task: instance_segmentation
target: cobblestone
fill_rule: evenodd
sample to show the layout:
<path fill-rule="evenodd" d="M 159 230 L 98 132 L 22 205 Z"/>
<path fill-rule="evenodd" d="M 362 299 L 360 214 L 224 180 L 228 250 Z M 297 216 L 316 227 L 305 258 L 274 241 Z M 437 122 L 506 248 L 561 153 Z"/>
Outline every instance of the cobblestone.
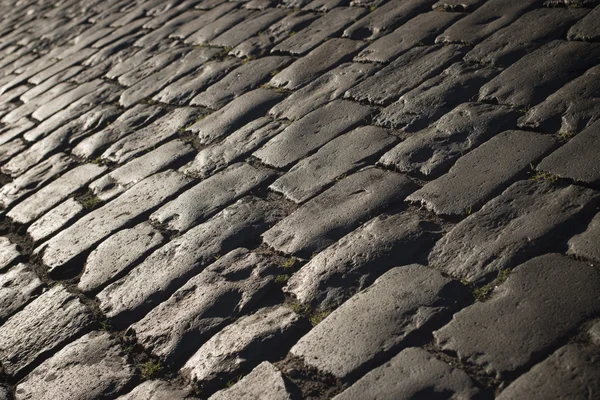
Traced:
<path fill-rule="evenodd" d="M 83 212 L 84 208 L 79 202 L 72 198 L 69 198 L 57 206 L 47 212 L 41 217 L 30 225 L 27 229 L 27 234 L 32 238 L 34 242 L 39 242 L 44 239 L 55 233 L 74 220 L 77 216 Z"/>
<path fill-rule="evenodd" d="M 218 392 L 211 396 L 209 400 L 242 400 L 251 396 L 266 400 L 290 400 L 293 398 L 287 386 L 281 371 L 266 361 L 259 365 L 250 373 L 230 388 Z"/>
<path fill-rule="evenodd" d="M 567 34 L 567 38 L 570 40 L 577 40 L 597 42 L 600 37 L 600 29 L 595 22 L 600 14 L 600 9 L 597 5 L 591 12 L 572 27 Z"/>
<path fill-rule="evenodd" d="M 187 392 L 183 390 L 172 387 L 169 383 L 157 380 L 150 381 L 146 381 L 137 386 L 137 387 L 127 394 L 116 398 L 119 400 L 183 400 L 187 397 Z"/>
<path fill-rule="evenodd" d="M 8 318 L 34 299 L 43 291 L 43 284 L 32 269 L 30 265 L 20 263 L 1 275 L 0 276 L 0 324 L 7 320 Z"/>
<path fill-rule="evenodd" d="M 600 250 L 597 245 L 597 241 L 600 237 L 600 214 L 597 214 L 587 226 L 585 231 L 572 237 L 568 242 L 569 248 L 569 253 L 595 262 L 600 262 Z"/>
<path fill-rule="evenodd" d="M 21 255 L 17 245 L 13 243 L 6 237 L 0 237 L 0 271 L 6 270 L 16 262 Z"/>

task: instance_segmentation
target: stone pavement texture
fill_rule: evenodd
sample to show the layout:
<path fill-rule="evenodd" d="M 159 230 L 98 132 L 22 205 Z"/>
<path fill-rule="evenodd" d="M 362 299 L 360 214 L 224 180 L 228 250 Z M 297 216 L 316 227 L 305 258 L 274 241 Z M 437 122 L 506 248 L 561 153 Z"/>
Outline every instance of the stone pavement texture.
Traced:
<path fill-rule="evenodd" d="M 42 399 L 211 400 L 283 400 L 600 399 L 600 0 L 0 0 L 0 400 Z"/>

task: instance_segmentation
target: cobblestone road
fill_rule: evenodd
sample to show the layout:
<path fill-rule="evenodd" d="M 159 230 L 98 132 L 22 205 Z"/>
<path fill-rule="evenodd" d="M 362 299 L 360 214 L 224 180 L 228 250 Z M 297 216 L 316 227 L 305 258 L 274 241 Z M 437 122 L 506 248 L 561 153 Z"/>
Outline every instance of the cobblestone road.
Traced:
<path fill-rule="evenodd" d="M 0 0 L 0 400 L 331 399 L 464 399 L 600 399 L 600 4 L 599 0 Z"/>

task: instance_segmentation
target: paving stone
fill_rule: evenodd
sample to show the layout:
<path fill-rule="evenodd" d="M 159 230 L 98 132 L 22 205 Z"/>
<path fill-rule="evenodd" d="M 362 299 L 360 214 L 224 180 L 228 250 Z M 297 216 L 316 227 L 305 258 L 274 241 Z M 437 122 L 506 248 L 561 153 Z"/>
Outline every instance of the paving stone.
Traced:
<path fill-rule="evenodd" d="M 36 221 L 31 224 L 27 229 L 27 233 L 35 242 L 39 242 L 60 230 L 75 219 L 78 215 L 84 211 L 83 206 L 77 201 L 72 198 L 70 198 L 49 211 Z"/>
<path fill-rule="evenodd" d="M 407 201 L 419 203 L 437 214 L 451 216 L 460 216 L 480 207 L 487 201 L 499 194 L 518 178 L 520 174 L 527 170 L 556 146 L 555 140 L 549 136 L 527 131 L 505 131 L 486 142 L 471 152 L 458 159 L 448 173 L 429 183 L 407 197 Z"/>
<path fill-rule="evenodd" d="M 332 39 L 327 41 L 274 76 L 268 84 L 290 90 L 295 90 L 319 77 L 323 72 L 340 63 L 349 59 L 364 46 L 363 42 L 346 39 Z"/>
<path fill-rule="evenodd" d="M 191 100 L 190 104 L 195 105 L 200 105 L 214 109 L 221 108 L 236 98 L 245 93 L 258 87 L 269 78 L 271 74 L 284 67 L 293 60 L 289 57 L 272 56 L 262 58 L 248 62 L 233 70 L 226 76 L 205 90 L 201 92 Z"/>
<path fill-rule="evenodd" d="M 91 252 L 86 261 L 83 273 L 79 279 L 78 288 L 87 293 L 97 291 L 116 279 L 122 276 L 146 255 L 163 243 L 165 237 L 147 222 L 143 222 L 131 228 L 119 231 L 102 242 L 96 249 Z"/>
<path fill-rule="evenodd" d="M 294 35 L 320 16 L 313 13 L 298 11 L 287 15 L 286 17 L 275 23 L 267 29 L 237 45 L 229 54 L 239 58 L 260 56 L 265 54 L 274 46 Z"/>
<path fill-rule="evenodd" d="M 297 330 L 300 324 L 300 317 L 287 307 L 264 308 L 251 315 L 242 317 L 216 334 L 203 345 L 186 363 L 180 372 L 189 379 L 199 383 L 222 382 L 238 373 L 257 365 L 266 353 L 283 353 L 297 334 Z"/>
<path fill-rule="evenodd" d="M 418 175 L 435 176 L 442 174 L 462 155 L 500 132 L 513 126 L 519 114 L 506 107 L 480 103 L 465 103 L 458 106 L 439 120 L 433 127 L 414 133 L 382 156 L 378 163 L 394 168 L 399 171 Z"/>
<path fill-rule="evenodd" d="M 50 157 L 46 160 L 38 164 L 9 183 L 0 188 L 0 206 L 7 208 L 20 199 L 43 186 L 46 183 L 69 168 L 73 162 L 63 153 L 59 153 Z"/>
<path fill-rule="evenodd" d="M 92 48 L 103 48 L 133 33 L 138 32 L 143 25 L 151 19 L 149 18 L 140 18 L 130 23 L 115 25 L 112 26 L 121 26 L 108 35 L 102 38 L 91 45 Z"/>
<path fill-rule="evenodd" d="M 575 40 L 590 41 L 597 42 L 600 38 L 600 29 L 598 26 L 597 21 L 600 16 L 600 6 L 596 6 L 590 13 L 574 25 L 571 28 L 568 32 L 567 37 L 570 40 Z"/>
<path fill-rule="evenodd" d="M 283 290 L 301 304 L 305 304 L 322 309 L 335 309 L 352 296 L 369 285 L 380 275 L 393 267 L 410 263 L 429 242 L 426 228 L 417 216 L 407 213 L 379 216 L 371 220 L 342 238 L 314 257 L 290 278 Z"/>
<path fill-rule="evenodd" d="M 356 22 L 344 31 L 343 36 L 355 39 L 361 39 L 370 41 L 377 39 L 386 33 L 401 25 L 414 16 L 429 9 L 434 2 L 433 0 L 411 0 L 402 2 L 389 2 L 377 7 L 367 15 Z"/>
<path fill-rule="evenodd" d="M 132 160 L 135 157 L 148 150 L 154 149 L 158 145 L 176 135 L 187 126 L 195 121 L 201 115 L 199 110 L 195 108 L 187 107 L 173 110 L 149 125 L 128 135 L 111 145 L 102 155 L 102 159 L 122 164 Z"/>
<path fill-rule="evenodd" d="M 596 322 L 588 332 L 589 335 L 592 342 L 596 345 L 600 345 L 600 321 Z"/>
<path fill-rule="evenodd" d="M 440 33 L 448 26 L 463 16 L 461 13 L 444 13 L 430 11 L 432 12 L 423 13 L 418 15 L 402 25 L 394 31 L 378 39 L 357 55 L 354 60 L 362 62 L 389 62 L 393 60 L 403 53 L 416 46 L 423 46 L 425 43 L 430 44 L 436 36 Z"/>
<path fill-rule="evenodd" d="M 8 124 L 0 127 L 0 144 L 4 144 L 19 136 L 35 126 L 35 125 L 32 121 L 26 118 L 22 118 L 13 124 Z"/>
<path fill-rule="evenodd" d="M 339 7 L 328 12 L 322 17 L 314 21 L 307 27 L 275 46 L 272 51 L 275 52 L 286 52 L 295 55 L 301 55 L 305 54 L 320 44 L 325 40 L 333 36 L 365 13 L 364 9 L 348 7 Z"/>
<path fill-rule="evenodd" d="M 167 382 L 156 380 L 144 381 L 140 384 L 128 394 L 118 397 L 117 400 L 183 400 L 187 398 L 187 393 L 186 391 L 175 388 Z"/>
<path fill-rule="evenodd" d="M 386 363 L 370 372 L 340 394 L 334 397 L 334 400 L 345 400 L 375 398 L 383 400 L 405 399 L 418 398 L 418 396 L 429 396 L 433 398 L 471 399 L 479 392 L 467 374 L 437 359 L 427 351 L 412 347 L 404 350 Z"/>
<path fill-rule="evenodd" d="M 599 108 L 600 102 L 600 65 L 590 69 L 584 74 L 568 83 L 541 103 L 531 108 L 519 121 L 519 126 L 541 130 L 552 133 L 558 132 L 568 134 L 580 132 L 588 127 L 600 118 Z"/>
<path fill-rule="evenodd" d="M 188 130 L 198 135 L 200 144 L 207 145 L 231 134 L 236 130 L 255 119 L 264 115 L 266 111 L 282 98 L 282 95 L 273 91 L 265 89 L 257 89 L 238 97 L 226 106 L 217 111 L 210 114 L 187 129 Z"/>
<path fill-rule="evenodd" d="M 135 184 L 153 174 L 163 170 L 192 154 L 195 150 L 191 146 L 178 139 L 169 142 L 151 151 L 132 160 L 91 183 L 89 187 L 98 198 L 104 201 L 110 200 L 128 189 Z"/>
<path fill-rule="evenodd" d="M 600 53 L 600 44 L 580 42 L 553 41 L 524 57 L 506 69 L 498 76 L 482 87 L 480 91 L 479 99 L 483 101 L 497 102 L 515 107 L 529 107 L 540 103 L 566 83 L 579 76 L 582 71 L 594 66 Z"/>
<path fill-rule="evenodd" d="M 185 76 L 166 87 L 152 98 L 155 101 L 171 104 L 184 105 L 210 85 L 216 82 L 229 72 L 240 64 L 239 60 L 229 58 L 222 61 L 210 61 L 203 65 L 195 71 Z"/>
<path fill-rule="evenodd" d="M 413 335 L 418 335 L 421 331 L 450 317 L 460 306 L 460 301 L 466 289 L 446 278 L 434 270 L 420 265 L 414 264 L 392 269 L 377 279 L 373 285 L 355 295 L 334 311 L 299 341 L 289 352 L 293 355 L 299 357 L 308 365 L 339 378 L 349 378 L 358 374 L 390 353 L 400 348 Z"/>
<path fill-rule="evenodd" d="M 287 127 L 283 132 L 272 139 L 253 154 L 265 164 L 278 168 L 285 168 L 298 161 L 311 152 L 317 149 L 336 137 L 365 121 L 375 110 L 372 108 L 343 100 L 336 100 L 310 113 Z"/>
<path fill-rule="evenodd" d="M 501 195 L 489 202 L 479 211 L 471 215 L 457 225 L 438 242 L 429 255 L 429 264 L 456 279 L 462 279 L 472 282 L 485 280 L 504 269 L 512 267 L 556 244 L 569 229 L 569 224 L 576 224 L 577 217 L 584 213 L 598 199 L 598 194 L 592 190 L 575 186 L 557 187 L 547 182 L 521 181 L 514 184 Z"/>
<path fill-rule="evenodd" d="M 56 285 L 31 302 L 22 310 L 7 320 L 0 328 L 0 354 L 2 358 L 4 371 L 12 376 L 20 376 L 27 370 L 32 367 L 52 351 L 61 347 L 89 328 L 92 321 L 92 315 L 76 296 L 69 293 L 61 285 Z"/>
<path fill-rule="evenodd" d="M 187 49 L 175 46 L 171 48 L 167 48 L 154 54 L 150 53 L 151 57 L 150 57 L 139 65 L 123 74 L 118 77 L 118 82 L 122 85 L 130 87 L 145 78 L 175 62 L 179 59 L 186 53 Z"/>
<path fill-rule="evenodd" d="M 480 5 L 476 10 L 451 26 L 442 34 L 436 38 L 436 43 L 462 43 L 472 45 L 476 44 L 500 29 L 511 24 L 526 12 L 534 8 L 541 6 L 542 0 L 528 0 L 524 1 L 514 0 L 490 0 Z"/>
<path fill-rule="evenodd" d="M 496 397 L 501 400 L 519 398 L 525 398 L 535 400 L 554 398 L 584 399 L 600 391 L 600 385 L 597 378 L 600 373 L 599 365 L 600 353 L 597 348 L 585 347 L 580 344 L 568 344 L 555 352 L 547 359 L 534 367 L 515 381 Z"/>
<path fill-rule="evenodd" d="M 575 8 L 584 6 L 585 7 L 589 7 L 598 4 L 598 0 L 547 0 L 543 3 L 545 7 L 573 7 Z"/>
<path fill-rule="evenodd" d="M 27 144 L 22 139 L 18 138 L 7 143 L 0 145 L 0 164 L 4 163 L 11 159 L 15 155 L 21 152 L 27 148 Z"/>
<path fill-rule="evenodd" d="M 213 45 L 227 47 L 234 47 L 241 43 L 245 40 L 266 29 L 271 25 L 286 15 L 286 11 L 279 9 L 269 9 L 259 14 L 254 14 L 254 17 L 250 19 L 246 19 L 243 24 L 238 24 L 220 35 L 210 42 Z"/>
<path fill-rule="evenodd" d="M 18 311 L 24 306 L 41 294 L 43 288 L 43 284 L 36 274 L 31 266 L 27 264 L 19 263 L 11 269 L 0 275 L 0 324 Z"/>
<path fill-rule="evenodd" d="M 307 257 L 322 250 L 347 233 L 353 230 L 371 215 L 382 210 L 398 201 L 402 201 L 414 188 L 412 183 L 405 177 L 396 173 L 372 169 L 368 169 L 356 173 L 342 180 L 331 188 L 309 201 L 289 216 L 277 224 L 263 235 L 264 242 L 278 251 L 303 257 Z"/>
<path fill-rule="evenodd" d="M 181 232 L 186 231 L 199 223 L 204 222 L 223 208 L 237 200 L 273 177 L 274 172 L 264 169 L 260 169 L 245 163 L 236 163 L 224 170 L 202 181 L 159 209 L 151 215 L 150 220 L 165 227 L 170 230 Z"/>
<path fill-rule="evenodd" d="M 307 10 L 325 12 L 332 10 L 337 7 L 346 6 L 348 2 L 345 0 L 314 0 L 310 2 L 310 3 L 303 7 L 303 10 Z"/>
<path fill-rule="evenodd" d="M 600 249 L 597 244 L 600 237 L 600 214 L 597 214 L 587 226 L 585 231 L 571 238 L 568 243 L 569 247 L 568 253 L 586 259 L 596 262 L 600 262 Z"/>
<path fill-rule="evenodd" d="M 281 121 L 271 121 L 268 117 L 263 117 L 249 123 L 244 126 L 225 138 L 220 142 L 200 150 L 194 161 L 185 168 L 184 172 L 190 174 L 205 178 L 225 168 L 234 162 L 239 160 L 253 151 L 270 139 L 282 131 L 288 125 Z"/>
<path fill-rule="evenodd" d="M 87 58 L 93 55 L 98 50 L 90 49 L 82 49 L 77 52 L 64 58 L 58 62 L 49 67 L 39 72 L 33 76 L 28 79 L 28 82 L 33 84 L 38 85 L 54 75 L 62 72 L 68 68 L 74 65 L 78 64 Z"/>
<path fill-rule="evenodd" d="M 268 113 L 274 117 L 295 120 L 300 119 L 309 113 L 321 107 L 331 101 L 341 98 L 346 91 L 356 84 L 370 75 L 377 70 L 377 66 L 372 64 L 356 63 L 346 63 L 318 77 L 304 87 L 294 92 L 288 97 L 273 107 Z"/>
<path fill-rule="evenodd" d="M 48 399 L 66 398 L 89 399 L 108 398 L 119 394 L 133 381 L 135 374 L 135 368 L 128 364 L 125 356 L 117 341 L 105 332 L 93 332 L 68 345 L 38 367 L 16 386 L 16 399 Z"/>
<path fill-rule="evenodd" d="M 141 320 L 131 326 L 129 332 L 134 333 L 139 343 L 156 355 L 170 362 L 176 362 L 179 366 L 217 331 L 240 315 L 246 313 L 267 291 L 274 280 L 273 273 L 276 267 L 270 260 L 241 248 L 233 251 L 218 259 L 198 275 L 190 279 L 166 301 L 162 303 Z M 233 348 L 230 342 L 225 346 Z"/>
<path fill-rule="evenodd" d="M 124 107 L 128 107 L 148 97 L 153 95 L 186 74 L 198 68 L 214 56 L 219 52 L 219 48 L 208 48 L 205 47 L 192 50 L 186 56 L 164 68 L 145 78 L 123 92 L 118 102 Z"/>
<path fill-rule="evenodd" d="M 164 110 L 158 106 L 139 104 L 126 111 L 110 125 L 86 139 L 73 148 L 72 153 L 77 156 L 84 158 L 88 158 L 96 155 L 131 132 L 141 128 L 162 114 Z"/>
<path fill-rule="evenodd" d="M 467 102 L 476 96 L 481 86 L 497 74 L 493 69 L 473 64 L 467 64 L 463 62 L 457 62 L 446 69 L 439 75 L 428 79 L 420 85 L 401 96 L 398 101 L 385 108 L 375 119 L 375 124 L 395 129 L 401 128 L 412 131 L 422 128 L 451 110 L 460 104 Z"/>
<path fill-rule="evenodd" d="M 143 36 L 134 43 L 135 46 L 148 47 L 152 48 L 156 46 L 157 43 L 166 38 L 177 30 L 181 26 L 203 15 L 203 11 L 197 11 L 191 10 L 167 21 L 161 22 L 155 20 L 160 19 L 156 17 L 144 25 L 145 28 L 152 29 L 152 31 Z"/>
<path fill-rule="evenodd" d="M 551 9 L 543 8 L 530 11 L 522 16 L 513 23 L 490 36 L 465 55 L 466 61 L 490 64 L 496 66 L 508 66 L 550 41 L 564 38 L 569 28 L 578 20 L 587 14 L 588 10 L 580 9 Z"/>
<path fill-rule="evenodd" d="M 475 304 L 457 313 L 449 324 L 434 333 L 437 343 L 445 351 L 456 352 L 461 360 L 481 367 L 489 374 L 502 378 L 507 374 L 543 359 L 544 354 L 575 329 L 585 320 L 600 310 L 600 303 L 597 296 L 597 288 L 600 283 L 600 272 L 592 266 L 585 263 L 574 261 L 558 254 L 549 254 L 531 260 L 515 269 L 504 283 L 495 290 L 490 300 Z"/>
<path fill-rule="evenodd" d="M 97 90 L 100 82 L 99 79 L 79 85 L 66 93 L 64 93 L 38 108 L 32 113 L 32 117 L 37 120 L 42 121 L 70 105 L 75 101 Z"/>
<path fill-rule="evenodd" d="M 596 185 L 600 182 L 600 167 L 597 162 L 597 153 L 593 150 L 597 149 L 600 142 L 600 120 L 596 122 L 574 137 L 549 156 L 542 160 L 537 168 L 542 171 L 546 171 L 559 176 L 569 178 L 579 182 Z"/>
<path fill-rule="evenodd" d="M 437 11 L 460 12 L 471 12 L 473 11 L 487 0 L 440 0 L 433 5 L 432 8 Z"/>
<path fill-rule="evenodd" d="M 203 27 L 185 39 L 184 43 L 195 46 L 212 43 L 212 41 L 223 33 L 241 23 L 252 19 L 256 14 L 256 12 L 245 9 L 235 9 Z"/>
<path fill-rule="evenodd" d="M 24 104 L 12 111 L 2 118 L 2 122 L 9 123 L 14 123 L 25 117 L 29 117 L 34 112 L 43 105 L 47 104 L 53 99 L 65 93 L 70 91 L 76 87 L 74 84 L 66 82 L 61 82 L 45 92 L 32 101 Z"/>
<path fill-rule="evenodd" d="M 180 39 L 185 39 L 200 29 L 216 20 L 239 6 L 239 4 L 235 2 L 220 2 L 223 4 L 220 4 L 206 12 L 197 18 L 183 25 L 170 35 L 170 37 Z"/>
<path fill-rule="evenodd" d="M 70 195 L 83 187 L 91 181 L 106 171 L 106 167 L 92 164 L 84 164 L 65 173 L 60 177 L 47 185 L 17 205 L 7 214 L 12 220 L 22 224 L 27 224 L 36 219 L 49 210 L 63 201 Z"/>
<path fill-rule="evenodd" d="M 225 209 L 205 223 L 198 225 L 153 253 L 123 278 L 109 286 L 98 294 L 101 310 L 118 324 L 130 323 L 141 318 L 152 308 L 175 292 L 181 284 L 200 272 L 218 256 L 252 241 L 271 224 L 281 217 L 278 211 L 275 211 L 264 201 L 250 197 L 242 199 Z M 173 329 L 170 322 L 167 329 Z M 155 322 L 151 327 L 156 327 Z"/>
<path fill-rule="evenodd" d="M 282 373 L 270 363 L 265 361 L 260 364 L 249 374 L 244 377 L 231 387 L 220 391 L 212 395 L 208 400 L 244 400 L 254 398 L 268 400 L 292 400 L 292 394 L 287 387 Z"/>
<path fill-rule="evenodd" d="M 190 184 L 190 179 L 174 171 L 168 171 L 153 175 L 145 179 L 127 191 L 119 197 L 100 208 L 89 213 L 56 236 L 49 240 L 41 250 L 43 253 L 42 260 L 51 273 L 65 268 L 68 263 L 117 230 L 131 223 L 138 217 L 164 202 Z"/>
<path fill-rule="evenodd" d="M 360 101 L 384 105 L 388 105 L 395 101 L 402 95 L 414 88 L 427 79 L 437 75 L 444 69 L 462 56 L 464 49 L 456 45 L 440 47 L 417 47 L 406 52 L 390 64 L 373 75 L 347 91 L 345 97 Z"/>
<path fill-rule="evenodd" d="M 396 142 L 394 136 L 390 135 L 383 129 L 371 126 L 364 126 L 338 137 L 325 145 L 316 153 L 302 160 L 271 185 L 270 189 L 283 194 L 287 198 L 297 203 L 303 203 L 316 195 L 340 177 L 366 166 L 368 161 L 384 151 Z"/>

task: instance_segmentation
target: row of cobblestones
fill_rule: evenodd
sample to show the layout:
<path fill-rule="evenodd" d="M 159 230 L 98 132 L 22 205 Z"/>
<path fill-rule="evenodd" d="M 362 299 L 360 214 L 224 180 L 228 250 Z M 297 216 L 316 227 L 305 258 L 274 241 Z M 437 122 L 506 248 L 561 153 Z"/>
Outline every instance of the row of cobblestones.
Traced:
<path fill-rule="evenodd" d="M 504 399 L 590 399 L 600 392 L 600 208 L 600 2 L 591 0 L 0 0 L 0 400 L 43 399 Z"/>

